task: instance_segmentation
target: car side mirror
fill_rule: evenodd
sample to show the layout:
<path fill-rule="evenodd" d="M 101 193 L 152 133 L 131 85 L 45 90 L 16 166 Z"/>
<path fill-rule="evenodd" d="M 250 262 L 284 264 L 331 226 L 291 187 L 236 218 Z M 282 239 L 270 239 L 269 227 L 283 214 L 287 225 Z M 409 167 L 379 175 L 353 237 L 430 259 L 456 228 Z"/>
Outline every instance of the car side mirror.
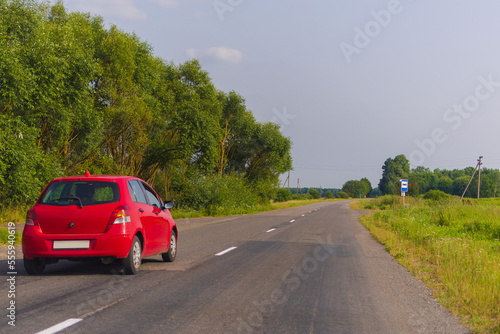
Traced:
<path fill-rule="evenodd" d="M 173 202 L 175 201 L 165 201 L 164 204 L 164 209 L 169 209 L 173 208 L 175 203 Z"/>

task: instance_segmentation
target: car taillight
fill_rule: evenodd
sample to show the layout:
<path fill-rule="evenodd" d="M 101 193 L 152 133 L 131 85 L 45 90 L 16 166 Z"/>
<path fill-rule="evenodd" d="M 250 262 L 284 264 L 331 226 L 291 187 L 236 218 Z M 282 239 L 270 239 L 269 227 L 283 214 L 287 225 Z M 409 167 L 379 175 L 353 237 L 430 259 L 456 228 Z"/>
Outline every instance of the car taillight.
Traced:
<path fill-rule="evenodd" d="M 30 208 L 32 209 L 28 210 L 26 218 L 25 225 L 34 226 L 39 226 L 38 218 L 37 217 L 35 213 L 34 208 Z"/>
<path fill-rule="evenodd" d="M 128 206 L 120 206 L 114 210 L 109 221 L 109 225 L 118 224 L 122 224 L 131 222 L 131 219 L 129 214 L 129 210 Z"/>

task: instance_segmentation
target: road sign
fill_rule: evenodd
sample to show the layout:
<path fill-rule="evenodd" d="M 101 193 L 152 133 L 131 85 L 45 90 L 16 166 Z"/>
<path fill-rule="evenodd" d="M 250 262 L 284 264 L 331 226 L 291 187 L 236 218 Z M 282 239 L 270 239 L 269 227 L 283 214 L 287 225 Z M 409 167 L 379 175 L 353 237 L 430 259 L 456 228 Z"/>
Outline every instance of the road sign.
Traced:
<path fill-rule="evenodd" d="M 408 192 L 408 180 L 404 179 L 402 179 L 401 181 L 400 179 L 401 185 L 401 192 L 403 193 Z"/>

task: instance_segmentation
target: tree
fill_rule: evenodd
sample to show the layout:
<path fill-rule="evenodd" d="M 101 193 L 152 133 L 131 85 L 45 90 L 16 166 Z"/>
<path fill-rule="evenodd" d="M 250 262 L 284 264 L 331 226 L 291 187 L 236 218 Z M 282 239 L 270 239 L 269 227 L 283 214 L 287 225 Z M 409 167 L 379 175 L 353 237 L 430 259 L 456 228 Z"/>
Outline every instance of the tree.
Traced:
<path fill-rule="evenodd" d="M 288 201 L 292 199 L 292 195 L 289 189 L 287 188 L 282 188 L 278 189 L 275 199 L 276 202 L 284 202 Z"/>
<path fill-rule="evenodd" d="M 280 174 L 284 173 L 291 169 L 292 165 L 292 161 L 290 153 L 291 147 L 291 143 L 290 139 L 283 136 L 280 131 L 278 125 L 269 122 L 264 124 L 257 124 L 256 129 L 252 137 L 250 144 L 250 150 L 246 166 L 246 177 L 250 180 L 254 181 L 261 180 L 267 180 L 276 183 Z"/>
<path fill-rule="evenodd" d="M 346 193 L 342 191 L 338 193 L 336 197 L 338 198 L 345 199 L 349 198 L 349 195 Z"/>
<path fill-rule="evenodd" d="M 364 178 L 359 181 L 353 180 L 347 181 L 344 185 L 341 191 L 347 193 L 349 197 L 365 197 L 370 193 L 371 189 L 371 184 L 369 180 L 365 178 Z"/>
<path fill-rule="evenodd" d="M 332 192 L 330 191 L 328 191 L 326 192 L 324 197 L 327 199 L 332 199 L 334 197 Z"/>
<path fill-rule="evenodd" d="M 321 198 L 321 196 L 320 192 L 316 189 L 312 188 L 313 189 L 310 189 L 308 193 L 310 194 L 313 199 L 317 199 Z"/>
<path fill-rule="evenodd" d="M 1 203 L 31 201 L 50 177 L 82 173 L 87 169 L 93 174 L 127 174 L 139 176 L 150 182 L 163 196 L 184 198 L 192 203 L 210 203 L 214 207 L 222 203 L 213 198 L 209 201 L 197 200 L 197 188 L 205 196 L 209 196 L 211 187 L 221 194 L 223 188 L 233 185 L 245 194 L 251 190 L 252 196 L 240 196 L 254 199 L 258 193 L 263 200 L 275 197 L 280 174 L 292 168 L 290 139 L 282 135 L 278 126 L 271 123 L 259 124 L 245 105 L 244 99 L 235 92 L 225 93 L 218 90 L 198 61 L 194 60 L 177 65 L 155 56 L 150 45 L 134 34 L 127 33 L 113 25 L 107 30 L 102 18 L 76 12 L 67 12 L 61 0 L 54 4 L 32 0 L 0 0 L 0 199 Z M 11 184 L 19 184 L 18 191 L 9 188 Z"/>
<path fill-rule="evenodd" d="M 464 175 L 454 179 L 452 186 L 452 194 L 454 195 L 461 196 L 463 193 L 470 179 L 470 176 Z M 469 189 L 467 191 L 466 196 L 471 198 L 470 194 L 471 188 L 469 185 Z"/>
<path fill-rule="evenodd" d="M 382 178 L 379 183 L 379 188 L 382 194 L 395 194 L 399 193 L 401 179 L 408 179 L 410 172 L 410 167 L 408 159 L 403 155 L 397 155 L 394 159 L 388 158 L 382 167 L 383 171 Z"/>
<path fill-rule="evenodd" d="M 438 186 L 438 190 L 440 190 L 446 193 L 451 194 L 453 189 L 453 180 L 449 177 L 445 175 L 440 178 L 439 177 Z"/>
<path fill-rule="evenodd" d="M 60 169 L 54 157 L 44 152 L 38 148 L 36 142 L 38 131 L 34 128 L 26 126 L 19 118 L 13 119 L 9 119 L 5 116 L 0 114 L 0 203 L 14 204 L 31 202 L 35 201 L 43 187 L 52 179 L 60 174 Z"/>

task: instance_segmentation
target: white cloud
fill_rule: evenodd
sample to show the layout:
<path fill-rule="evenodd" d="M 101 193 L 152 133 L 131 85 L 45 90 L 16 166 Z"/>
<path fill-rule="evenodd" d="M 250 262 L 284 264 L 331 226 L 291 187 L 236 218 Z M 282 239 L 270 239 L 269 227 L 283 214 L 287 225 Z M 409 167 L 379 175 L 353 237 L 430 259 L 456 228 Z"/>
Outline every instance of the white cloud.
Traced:
<path fill-rule="evenodd" d="M 225 62 L 234 63 L 240 63 L 243 59 L 243 55 L 241 51 L 227 47 L 223 46 L 217 47 L 211 47 L 203 50 L 199 50 L 192 48 L 186 50 L 186 55 L 190 58 L 209 58 Z"/>
<path fill-rule="evenodd" d="M 79 11 L 105 16 L 112 16 L 129 19 L 142 20 L 147 19 L 147 14 L 134 5 L 134 0 L 67 0 L 67 3 Z"/>

